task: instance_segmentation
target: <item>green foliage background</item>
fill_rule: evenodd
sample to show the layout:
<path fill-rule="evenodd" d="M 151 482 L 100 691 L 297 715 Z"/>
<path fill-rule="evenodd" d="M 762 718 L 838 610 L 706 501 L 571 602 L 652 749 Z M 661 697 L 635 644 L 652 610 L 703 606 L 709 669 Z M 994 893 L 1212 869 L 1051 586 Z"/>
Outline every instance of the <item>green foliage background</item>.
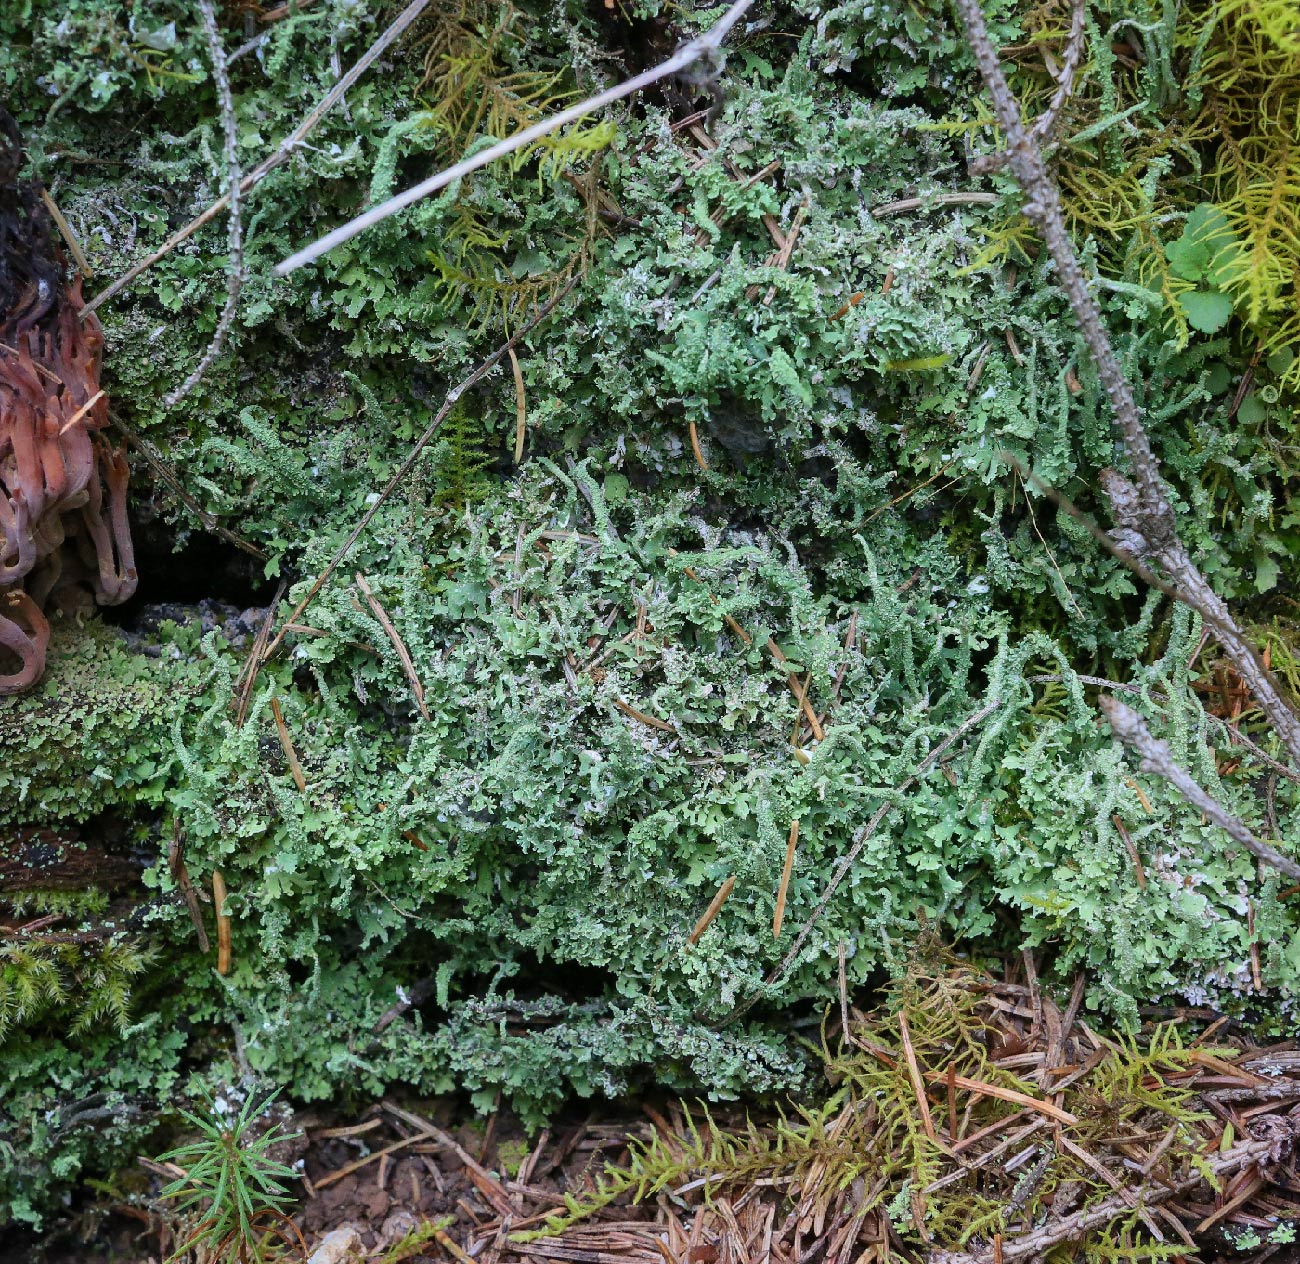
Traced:
<path fill-rule="evenodd" d="M 203 229 L 105 308 L 106 385 L 118 413 L 166 454 L 202 508 L 267 551 L 265 578 L 291 581 L 280 618 L 330 557 L 457 379 L 566 277 L 582 278 L 558 314 L 522 343 L 529 446 L 514 469 L 515 391 L 508 367 L 478 389 L 303 619 L 312 626 L 260 675 L 242 728 L 231 706 L 248 645 L 169 622 L 145 644 L 97 621 L 59 623 L 48 678 L 28 697 L 0 701 L 0 824 L 123 831 L 150 858 L 151 902 L 107 965 L 1 950 L 0 1215 L 35 1223 L 69 1181 L 119 1160 L 195 1072 L 213 1082 L 255 1074 L 300 1100 L 380 1094 L 389 1085 L 507 1098 L 534 1121 L 569 1095 L 618 1094 L 647 1081 L 716 1098 L 798 1087 L 809 1065 L 797 1033 L 829 996 L 840 943 L 855 985 L 879 979 L 925 917 L 971 952 L 1044 947 L 1055 979 L 1089 970 L 1088 1006 L 1123 1024 L 1154 998 L 1245 1002 L 1253 919 L 1271 1015 L 1286 1022 L 1300 978 L 1294 902 L 1157 784 L 1134 785 L 1079 673 L 1128 682 L 1182 763 L 1265 837 L 1295 835 L 1300 796 L 1255 762 L 1222 773 L 1229 743 L 1190 685 L 1209 665 L 1196 623 L 1135 581 L 1002 459 L 1009 450 L 1091 511 L 1096 471 L 1120 457 L 1095 380 L 1044 261 L 1015 228 L 1016 195 L 995 177 L 996 205 L 944 203 L 937 195 L 970 190 L 964 151 L 992 146 L 968 57 L 940 5 L 794 0 L 735 42 L 710 152 L 679 127 L 691 103 L 655 98 L 408 210 L 283 282 L 269 271 L 287 253 L 480 139 L 599 83 L 709 18 L 648 1 L 609 18 L 576 0 L 530 0 L 516 8 L 433 3 L 430 14 L 247 200 L 245 296 L 226 352 L 179 409 L 162 403 L 206 348 L 225 295 L 224 231 Z M 1094 3 L 1089 57 L 1061 169 L 1119 180 L 1133 175 L 1132 93 L 1147 129 L 1187 122 L 1186 151 L 1134 176 L 1163 220 L 1076 227 L 1172 482 L 1189 546 L 1284 668 L 1293 663 L 1296 414 L 1281 360 L 1257 364 L 1252 408 L 1226 415 L 1259 334 L 1252 298 L 1207 333 L 1177 299 L 1206 275 L 1193 209 L 1220 196 L 1192 103 L 1161 98 L 1157 71 L 1183 76 L 1189 52 L 1155 0 Z M 25 0 L 0 12 L 0 87 L 101 282 L 118 275 L 222 192 L 220 128 L 200 26 L 185 0 Z M 269 152 L 379 33 L 391 7 L 327 0 L 276 22 L 232 70 L 245 169 Z M 197 885 L 220 868 L 232 895 L 234 968 L 218 977 L 167 874 L 166 845 L 179 821 Z M 898 800 L 784 978 L 764 986 L 860 825 L 888 798 Z M 200 529 L 142 461 L 132 484 L 141 529 L 187 541 Z M 1054 39 L 1065 9 L 996 2 L 997 38 L 1022 50 Z M 942 736 L 994 698 L 993 715 L 906 797 L 894 790 Z M 408 646 L 430 711 L 423 719 L 390 641 L 351 581 L 362 570 Z M 438 48 L 503 103 L 476 121 L 446 107 L 449 78 Z M 788 671 L 806 672 L 827 739 L 797 752 Z M 783 940 L 770 927 L 791 818 L 802 827 Z M 1102 63 L 1126 29 L 1154 42 L 1137 78 Z M 788 268 L 772 268 L 765 215 L 786 226 L 806 212 Z M 278 698 L 308 785 L 298 793 L 276 738 L 270 701 Z M 733 897 L 695 946 L 686 937 L 723 879 L 736 876 Z M 377 1033 L 380 1017 L 421 981 L 432 997 Z M 1030 100 L 1045 92 L 1042 66 L 1023 53 L 1019 87 Z M 231 50 L 245 35 L 233 5 L 223 14 Z M 1140 889 L 1116 817 L 1146 864 Z M 699 470 L 687 434 L 694 422 L 710 463 Z M 672 733 L 630 719 L 618 702 L 672 726 Z M 129 1010 L 104 1003 L 131 982 Z M 872 212 L 918 196 L 914 211 Z"/>

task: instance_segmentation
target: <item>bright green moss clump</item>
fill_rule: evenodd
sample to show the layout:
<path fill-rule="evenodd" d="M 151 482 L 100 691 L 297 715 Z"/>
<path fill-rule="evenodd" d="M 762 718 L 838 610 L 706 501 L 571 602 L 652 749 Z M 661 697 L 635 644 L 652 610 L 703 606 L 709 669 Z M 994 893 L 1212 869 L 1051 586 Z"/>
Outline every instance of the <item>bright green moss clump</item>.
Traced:
<path fill-rule="evenodd" d="M 598 27 L 579 3 L 439 7 L 247 201 L 245 302 L 227 350 L 190 401 L 169 413 L 161 399 L 202 354 L 223 299 L 222 233 L 202 231 L 103 309 L 114 408 L 166 453 L 203 509 L 265 551 L 291 602 L 306 590 L 465 369 L 562 278 L 582 277 L 558 315 L 521 344 L 528 446 L 515 470 L 516 391 L 508 367 L 466 396 L 453 424 L 370 528 L 253 687 L 242 727 L 233 718 L 247 645 L 166 623 L 147 646 L 97 622 L 62 625 L 40 690 L 0 704 L 0 815 L 6 823 L 106 830 L 151 861 L 125 941 L 150 951 L 128 1018 L 74 1034 L 38 1011 L 0 1047 L 0 1214 L 31 1221 L 88 1159 L 79 1101 L 130 1106 L 90 1166 L 112 1162 L 188 1074 L 264 1076 L 303 1100 L 394 1085 L 507 1097 L 534 1119 L 571 1094 L 618 1093 L 644 1080 L 706 1096 L 767 1095 L 797 1085 L 807 1066 L 796 1026 L 830 996 L 840 944 L 856 985 L 894 964 L 922 916 L 971 951 L 1035 945 L 1055 978 L 1089 970 L 1089 1005 L 1129 1022 L 1140 1002 L 1178 994 L 1227 1000 L 1250 989 L 1250 909 L 1271 1004 L 1289 1005 L 1300 980 L 1291 912 L 1251 862 L 1152 783 L 1135 786 L 1078 673 L 1130 682 L 1183 763 L 1264 835 L 1271 830 L 1257 764 L 1225 770 L 1226 738 L 1190 685 L 1205 668 L 1197 625 L 1134 581 L 1004 462 L 1007 449 L 1087 506 L 1095 473 L 1117 455 L 1092 375 L 1041 261 L 978 267 L 1013 205 L 943 198 L 973 188 L 951 121 L 979 111 L 966 59 L 938 6 L 797 4 L 738 42 L 707 149 L 677 102 L 645 101 L 616 120 L 410 210 L 286 281 L 271 281 L 273 262 L 445 156 L 460 115 L 435 117 L 438 49 L 493 38 L 481 64 L 520 99 L 586 88 L 611 71 L 606 48 L 677 36 L 657 9 Z M 221 192 L 219 128 L 199 31 L 185 7 L 81 0 L 0 19 L 0 76 L 43 172 L 101 278 L 116 276 Z M 1102 290 L 1198 553 L 1229 595 L 1276 587 L 1295 480 L 1223 417 L 1245 358 L 1230 332 L 1180 346 L 1133 280 Z M 278 22 L 232 69 L 245 167 L 270 151 L 370 42 L 383 19 L 346 0 L 330 0 Z M 165 856 L 178 827 L 197 889 L 224 875 L 235 942 L 228 976 L 201 954 Z M 861 824 L 896 800 L 786 973 L 767 984 Z M 142 462 L 133 475 L 138 515 L 185 538 L 199 527 Z M 896 791 L 939 740 L 995 699 L 998 706 L 912 791 Z M 801 837 L 781 940 L 770 929 L 792 819 Z M 360 570 L 408 650 L 427 718 L 388 635 L 353 581 Z M 1230 475 L 1253 507 L 1225 526 L 1210 511 Z M 1270 801 L 1284 839 L 1298 822 L 1295 785 L 1279 782 Z M 734 894 L 695 945 L 689 931 L 727 877 Z M 271 712 L 279 705 L 307 788 L 298 790 Z M 788 685 L 791 673 L 826 727 L 815 742 Z M 1249 612 L 1285 628 L 1285 590 Z M 799 233 L 781 268 L 768 225 L 790 234 Z M 1119 825 L 1145 864 L 1142 887 Z M 1020 19 L 997 4 L 1008 42 Z"/>

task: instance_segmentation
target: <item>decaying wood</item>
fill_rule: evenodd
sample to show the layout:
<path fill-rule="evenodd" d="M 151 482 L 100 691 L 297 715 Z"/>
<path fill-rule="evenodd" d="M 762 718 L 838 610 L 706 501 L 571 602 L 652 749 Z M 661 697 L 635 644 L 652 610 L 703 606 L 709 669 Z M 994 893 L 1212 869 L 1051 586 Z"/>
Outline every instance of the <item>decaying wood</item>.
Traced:
<path fill-rule="evenodd" d="M 122 855 L 111 853 L 96 845 L 82 843 L 63 833 L 36 827 L 11 827 L 0 849 L 0 891 L 6 895 L 35 890 L 79 890 L 96 887 L 108 892 L 139 882 L 143 867 Z"/>
<path fill-rule="evenodd" d="M 107 443 L 108 403 L 99 381 L 104 336 L 97 320 L 82 318 L 81 277 L 70 279 L 38 181 L 23 177 L 24 152 L 16 123 L 0 108 L 0 696 L 34 686 L 43 673 L 50 632 L 46 611 L 51 604 L 75 612 L 88 592 L 100 604 L 119 604 L 134 593 L 137 580 L 126 509 L 127 463 L 124 454 Z"/>

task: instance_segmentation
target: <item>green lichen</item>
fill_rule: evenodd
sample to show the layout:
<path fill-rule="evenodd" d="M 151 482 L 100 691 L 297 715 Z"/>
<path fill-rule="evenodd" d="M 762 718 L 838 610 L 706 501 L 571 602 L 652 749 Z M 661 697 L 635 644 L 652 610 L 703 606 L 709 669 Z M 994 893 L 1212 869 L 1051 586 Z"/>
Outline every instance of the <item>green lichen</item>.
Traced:
<path fill-rule="evenodd" d="M 1227 740 L 1192 688 L 1200 626 L 1151 595 L 1004 461 L 1007 450 L 1090 509 L 1096 472 L 1116 458 L 1104 405 L 1045 262 L 1025 254 L 1014 271 L 977 265 L 1015 206 L 949 205 L 934 196 L 970 187 L 952 116 L 980 117 L 970 64 L 938 5 L 799 4 L 738 42 L 709 151 L 672 125 L 681 103 L 651 98 L 619 113 L 595 145 L 483 171 L 283 281 L 270 265 L 445 155 L 445 131 L 427 125 L 426 45 L 407 40 L 247 199 L 245 299 L 225 352 L 181 410 L 162 402 L 203 353 L 225 295 L 220 231 L 203 229 L 105 308 L 106 386 L 121 416 L 164 451 L 201 507 L 267 553 L 266 575 L 290 580 L 280 619 L 319 573 L 465 370 L 528 312 L 430 259 L 473 216 L 478 281 L 581 275 L 559 314 L 520 342 L 528 447 L 513 467 L 518 396 L 508 368 L 488 377 L 368 530 L 253 686 L 242 726 L 235 705 L 248 645 L 169 624 L 146 645 L 96 621 L 58 623 L 47 678 L 34 694 L 0 703 L 0 818 L 6 824 L 93 825 L 106 817 L 152 859 L 130 943 L 152 953 L 125 1021 L 72 1034 L 49 1012 L 27 1014 L 0 1051 L 0 1214 L 31 1221 L 78 1172 L 119 1156 L 188 1074 L 265 1077 L 299 1100 L 410 1088 L 508 1098 L 533 1121 L 573 1094 L 618 1094 L 646 1081 L 715 1098 L 772 1095 L 803 1083 L 810 1064 L 795 1027 L 831 993 L 840 944 L 855 987 L 896 961 L 921 915 L 974 952 L 1038 946 L 1050 978 L 1089 971 L 1088 1005 L 1131 1024 L 1141 1002 L 1181 993 L 1235 1005 L 1250 988 L 1249 905 L 1273 1002 L 1288 1006 L 1300 980 L 1294 906 L 1180 802 L 1134 775 L 1098 723 L 1088 674 L 1126 681 L 1182 764 L 1260 833 L 1295 828 L 1296 786 L 1279 782 L 1269 818 L 1257 762 L 1226 769 Z M 0 18 L 0 78 L 49 185 L 102 279 L 118 275 L 221 193 L 220 127 L 198 26 L 184 4 L 34 3 Z M 1187 540 L 1224 594 L 1251 599 L 1288 547 L 1294 475 L 1222 410 L 1249 355 L 1229 335 L 1180 342 L 1133 275 L 1099 291 L 1169 473 Z M 377 34 L 383 15 L 329 0 L 280 21 L 232 68 L 242 156 L 249 167 L 280 141 Z M 605 31 L 582 4 L 525 4 L 493 70 L 581 91 L 611 72 Z M 165 855 L 177 826 L 199 891 L 219 868 L 231 895 L 233 967 L 223 979 L 201 954 Z M 895 803 L 785 974 L 767 984 L 861 824 L 884 802 Z M 138 517 L 185 542 L 200 526 L 141 462 L 132 483 Z M 907 795 L 895 790 L 937 742 L 994 698 L 1000 706 Z M 78 1103 L 97 1092 L 134 1110 L 93 1146 L 74 1123 Z M 429 714 L 422 717 L 399 653 L 352 578 L 360 570 L 409 653 Z M 1283 662 L 1293 616 L 1278 596 L 1249 610 Z M 771 924 L 791 819 L 801 831 L 782 940 Z M 824 742 L 798 730 L 791 671 L 827 722 Z M 805 208 L 788 267 L 775 268 L 765 216 L 788 228 Z M 689 931 L 726 877 L 734 894 L 696 944 Z M 271 714 L 277 700 L 308 788 L 298 791 Z M 647 6 L 615 36 L 653 35 L 670 15 Z M 432 996 L 375 1030 L 418 983 Z M 999 5 L 1000 38 L 1015 39 L 1019 18 Z M 1115 818 L 1146 865 L 1141 887 Z M 915 196 L 915 211 L 871 213 Z"/>

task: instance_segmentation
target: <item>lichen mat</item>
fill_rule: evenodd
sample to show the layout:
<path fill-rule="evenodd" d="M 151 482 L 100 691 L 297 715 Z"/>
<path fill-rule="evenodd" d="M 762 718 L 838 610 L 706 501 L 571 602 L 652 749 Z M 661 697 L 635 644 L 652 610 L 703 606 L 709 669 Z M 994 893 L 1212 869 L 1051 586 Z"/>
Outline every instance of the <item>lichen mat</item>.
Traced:
<path fill-rule="evenodd" d="M 81 278 L 65 281 L 66 269 L 36 182 L 20 180 L 23 152 L 16 124 L 0 109 L 0 696 L 20 691 L 36 683 L 43 673 L 50 630 L 45 612 L 51 603 L 71 612 L 82 603 L 88 590 L 99 604 L 118 604 L 134 594 L 137 579 L 126 509 L 128 462 L 102 435 L 109 423 L 107 398 L 98 385 L 104 338 L 96 317 L 81 318 Z"/>

